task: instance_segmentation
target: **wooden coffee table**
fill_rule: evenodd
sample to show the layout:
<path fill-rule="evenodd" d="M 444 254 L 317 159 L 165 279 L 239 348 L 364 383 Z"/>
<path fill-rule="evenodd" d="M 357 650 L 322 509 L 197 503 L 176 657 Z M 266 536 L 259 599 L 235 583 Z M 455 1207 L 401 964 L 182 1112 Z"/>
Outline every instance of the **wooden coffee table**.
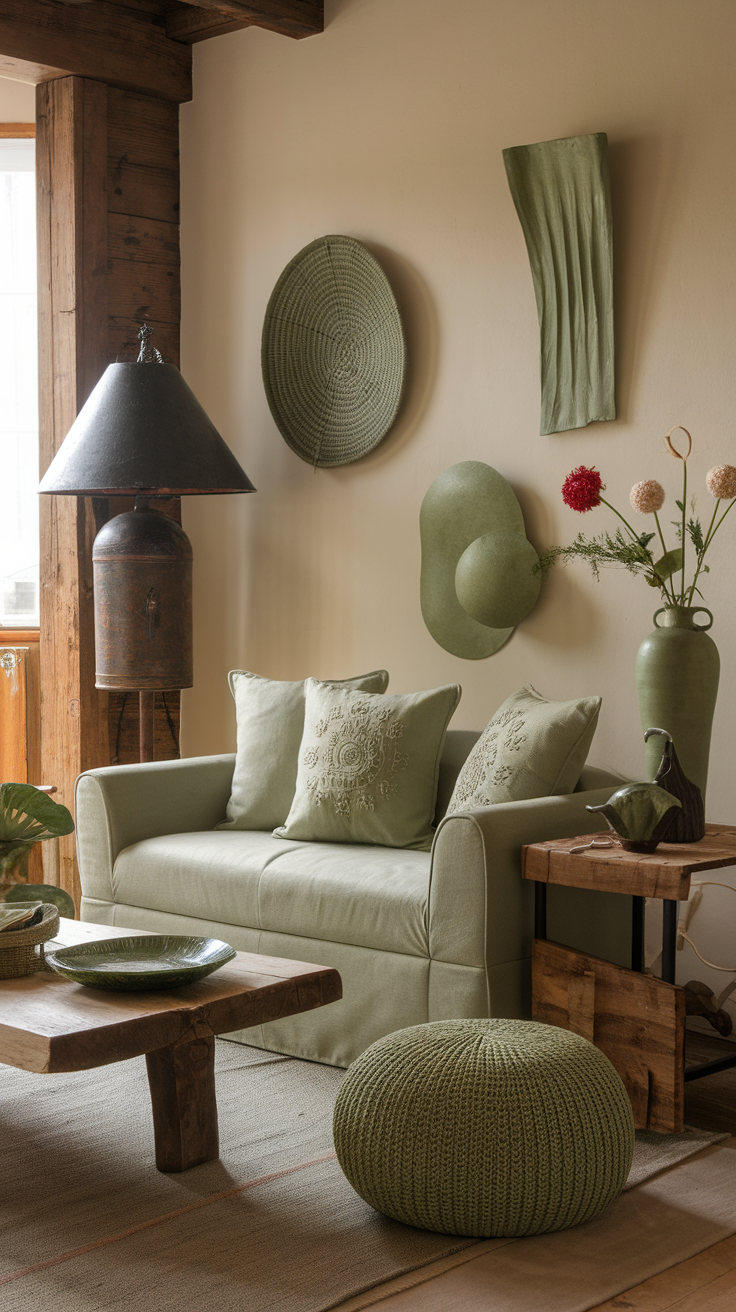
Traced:
<path fill-rule="evenodd" d="M 219 1157 L 219 1145 L 214 1073 L 215 1035 L 311 1010 L 342 998 L 342 982 L 336 969 L 239 951 L 232 961 L 203 980 L 168 992 L 126 993 L 93 989 L 69 982 L 48 969 L 25 978 L 0 981 L 0 1063 L 43 1074 L 89 1069 L 145 1054 L 153 1113 L 156 1161 L 159 1171 L 178 1172 Z M 61 920 L 59 936 L 47 948 L 147 932 Z"/>

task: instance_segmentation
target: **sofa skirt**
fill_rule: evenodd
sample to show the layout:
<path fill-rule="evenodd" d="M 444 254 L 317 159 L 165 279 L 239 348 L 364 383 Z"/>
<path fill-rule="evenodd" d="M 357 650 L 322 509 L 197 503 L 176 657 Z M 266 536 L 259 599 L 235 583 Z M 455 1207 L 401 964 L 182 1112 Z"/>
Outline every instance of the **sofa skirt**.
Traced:
<path fill-rule="evenodd" d="M 321 1008 L 225 1036 L 256 1047 L 345 1068 L 371 1043 L 390 1032 L 432 1020 L 497 1016 L 516 1017 L 528 1015 L 529 960 L 505 963 L 491 970 L 369 948 L 224 924 L 181 915 L 82 898 L 82 921 L 166 933 L 219 937 L 239 950 L 333 967 L 339 971 L 343 982 L 343 999 Z"/>

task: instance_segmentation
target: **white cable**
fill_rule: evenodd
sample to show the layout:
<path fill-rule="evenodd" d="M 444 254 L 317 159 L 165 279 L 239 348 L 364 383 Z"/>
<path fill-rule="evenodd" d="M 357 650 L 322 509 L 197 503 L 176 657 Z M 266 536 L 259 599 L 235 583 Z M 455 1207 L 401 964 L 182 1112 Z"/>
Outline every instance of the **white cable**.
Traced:
<path fill-rule="evenodd" d="M 736 893 L 736 887 L 727 884 L 720 881 L 702 880 L 704 881 L 698 881 L 692 884 L 692 888 L 696 890 L 701 889 L 706 886 L 715 886 L 722 887 L 728 890 Z"/>
<path fill-rule="evenodd" d="M 710 968 L 721 972 L 733 974 L 736 972 L 736 966 L 728 967 L 720 966 L 705 959 L 685 930 L 702 899 L 702 889 L 707 886 L 715 886 L 724 888 L 736 893 L 736 887 L 718 881 L 704 880 L 693 884 L 692 889 L 694 895 L 691 903 L 686 904 L 686 913 L 689 906 L 691 908 L 684 921 L 678 922 L 678 947 L 680 939 L 687 943 L 693 950 L 700 961 Z M 724 1000 L 736 986 L 736 979 L 721 996 Z"/>
<path fill-rule="evenodd" d="M 709 961 L 703 957 L 690 937 L 684 930 L 680 930 L 680 936 L 693 950 L 701 962 L 710 968 L 727 973 L 734 974 L 736 971 L 736 966 L 725 967 L 717 965 Z M 733 982 L 736 984 L 736 980 Z"/>
<path fill-rule="evenodd" d="M 678 919 L 677 934 L 677 949 L 681 951 L 682 945 L 682 936 L 689 927 L 692 918 L 699 906 L 703 896 L 700 884 L 695 884 L 691 890 L 691 894 L 688 901 L 684 905 L 684 910 Z"/>

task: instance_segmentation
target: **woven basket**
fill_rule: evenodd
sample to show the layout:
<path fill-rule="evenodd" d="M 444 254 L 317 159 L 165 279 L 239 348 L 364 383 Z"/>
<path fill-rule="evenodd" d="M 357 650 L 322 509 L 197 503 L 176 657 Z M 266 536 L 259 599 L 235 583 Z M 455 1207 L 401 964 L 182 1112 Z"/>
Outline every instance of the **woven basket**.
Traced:
<path fill-rule="evenodd" d="M 0 979 L 18 978 L 30 975 L 43 968 L 45 964 L 43 944 L 57 935 L 59 928 L 59 913 L 57 907 L 48 903 L 43 905 L 43 918 L 37 925 L 24 929 L 0 933 Z"/>
<path fill-rule="evenodd" d="M 392 290 L 380 265 L 362 244 L 347 236 L 331 235 L 312 242 L 293 258 L 281 275 L 270 298 L 265 317 L 262 340 L 262 370 L 267 399 L 275 421 L 286 442 L 297 455 L 314 466 L 332 467 L 350 463 L 367 454 L 382 440 L 394 422 L 401 399 L 405 370 L 405 343 L 399 312 Z"/>

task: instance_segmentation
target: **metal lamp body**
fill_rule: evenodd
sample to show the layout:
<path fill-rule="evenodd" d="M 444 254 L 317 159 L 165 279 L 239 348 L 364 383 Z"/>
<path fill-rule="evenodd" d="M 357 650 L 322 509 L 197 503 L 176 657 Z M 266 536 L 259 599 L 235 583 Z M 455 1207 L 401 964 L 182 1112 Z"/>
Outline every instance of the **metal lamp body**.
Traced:
<path fill-rule="evenodd" d="M 145 506 L 110 519 L 97 534 L 93 547 L 96 671 L 96 688 L 109 690 L 150 691 L 187 688 L 193 685 L 192 626 L 192 547 L 184 531 L 174 520 Z"/>
<path fill-rule="evenodd" d="M 136 496 L 136 510 L 117 516 L 100 530 L 93 547 L 96 666 L 96 688 L 138 692 L 140 696 L 140 760 L 153 760 L 155 692 L 192 687 L 192 550 L 185 533 L 173 520 L 148 507 L 148 496 L 244 493 L 256 490 L 180 374 L 147 342 L 152 330 L 145 323 L 140 330 L 141 352 L 137 362 L 110 364 L 86 401 L 40 484 L 40 493 L 85 496 Z"/>

